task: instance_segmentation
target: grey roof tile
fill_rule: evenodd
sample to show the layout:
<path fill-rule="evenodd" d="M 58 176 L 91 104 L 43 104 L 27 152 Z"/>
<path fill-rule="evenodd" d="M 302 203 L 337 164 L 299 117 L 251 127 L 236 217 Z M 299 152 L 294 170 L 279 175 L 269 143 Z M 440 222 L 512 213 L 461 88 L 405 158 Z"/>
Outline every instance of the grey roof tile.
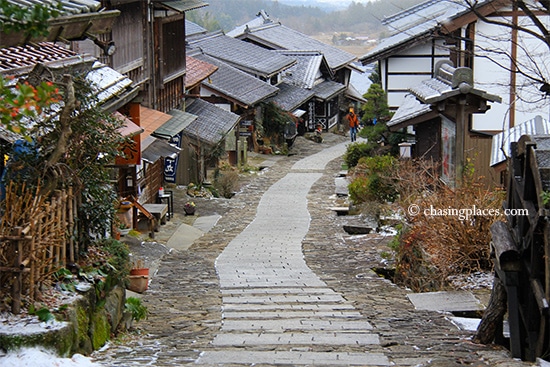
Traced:
<path fill-rule="evenodd" d="M 225 62 L 232 66 L 251 74 L 268 78 L 288 68 L 294 64 L 294 59 L 278 53 L 250 43 L 230 37 L 220 33 L 216 33 L 192 39 L 187 39 L 188 45 L 192 48 L 197 48 L 201 49 L 203 53 Z"/>
<path fill-rule="evenodd" d="M 314 97 L 315 93 L 311 90 L 306 89 L 289 84 L 284 82 L 278 85 L 279 90 L 278 94 L 268 99 L 267 101 L 276 103 L 279 107 L 286 111 L 291 112 L 298 108 L 309 100 Z"/>
<path fill-rule="evenodd" d="M 312 90 L 317 98 L 324 100 L 328 100 L 334 98 L 338 94 L 343 92 L 346 90 L 346 86 L 340 83 L 326 80 L 314 86 Z"/>
<path fill-rule="evenodd" d="M 183 129 L 184 134 L 192 138 L 197 139 L 207 144 L 214 145 L 224 139 L 228 132 L 232 130 L 239 120 L 240 116 L 209 103 L 198 98 L 186 106 L 186 112 L 199 117 Z"/>
<path fill-rule="evenodd" d="M 356 59 L 354 55 L 322 42 L 315 39 L 272 20 L 265 12 L 260 12 L 256 18 L 226 34 L 230 36 L 238 38 L 249 38 L 257 41 L 273 49 L 299 50 L 318 51 L 322 52 L 326 59 L 331 69 L 336 70 L 344 67 Z"/>
<path fill-rule="evenodd" d="M 283 80 L 288 83 L 304 88 L 311 89 L 314 85 L 321 72 L 322 72 L 321 67 L 323 64 L 327 68 L 324 72 L 329 72 L 327 63 L 322 53 L 317 51 L 297 51 L 281 50 L 280 53 L 296 59 L 296 64 L 288 69 L 283 74 Z"/>
<path fill-rule="evenodd" d="M 390 36 L 384 39 L 373 49 L 358 59 L 364 64 L 375 62 L 383 55 L 395 48 L 403 47 L 407 44 L 413 45 L 425 39 L 431 38 L 433 32 L 441 26 L 445 22 L 460 16 L 469 11 L 470 11 L 464 0 L 428 0 L 398 13 L 384 20 L 384 24 Z M 495 0 L 481 0 L 477 2 L 480 6 Z"/>
<path fill-rule="evenodd" d="M 203 82 L 204 87 L 208 88 L 232 98 L 244 105 L 251 106 L 256 104 L 278 92 L 278 88 L 260 80 L 225 63 L 214 58 L 204 55 L 196 55 L 195 58 L 217 66 L 218 70 L 211 75 L 208 81 Z"/>

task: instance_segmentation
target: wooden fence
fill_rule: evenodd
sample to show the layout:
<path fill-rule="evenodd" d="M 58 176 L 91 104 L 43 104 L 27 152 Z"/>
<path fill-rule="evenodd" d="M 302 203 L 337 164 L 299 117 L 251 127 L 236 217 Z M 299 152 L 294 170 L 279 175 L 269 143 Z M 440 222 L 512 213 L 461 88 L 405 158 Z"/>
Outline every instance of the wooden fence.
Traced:
<path fill-rule="evenodd" d="M 7 189 L 4 210 L 0 224 L 0 297 L 4 300 L 6 295 L 11 294 L 12 304 L 12 313 L 16 314 L 20 312 L 22 296 L 30 302 L 36 299 L 41 285 L 48 282 L 54 272 L 65 266 L 67 262 L 76 262 L 79 252 L 77 239 L 77 211 L 78 201 L 71 188 L 64 190 L 58 190 L 47 194 L 41 193 L 41 187 L 30 189 L 24 186 L 10 185 Z"/>

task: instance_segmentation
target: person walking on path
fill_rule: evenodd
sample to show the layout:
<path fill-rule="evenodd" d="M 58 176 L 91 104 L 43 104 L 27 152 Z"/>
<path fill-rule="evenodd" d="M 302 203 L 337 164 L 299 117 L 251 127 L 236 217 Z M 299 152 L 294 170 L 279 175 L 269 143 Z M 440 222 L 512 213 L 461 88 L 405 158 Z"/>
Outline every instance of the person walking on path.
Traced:
<path fill-rule="evenodd" d="M 356 141 L 357 131 L 359 125 L 359 121 L 357 116 L 354 112 L 354 108 L 350 108 L 349 112 L 346 117 L 348 121 L 350 129 L 350 132 L 351 142 L 355 142 Z"/>

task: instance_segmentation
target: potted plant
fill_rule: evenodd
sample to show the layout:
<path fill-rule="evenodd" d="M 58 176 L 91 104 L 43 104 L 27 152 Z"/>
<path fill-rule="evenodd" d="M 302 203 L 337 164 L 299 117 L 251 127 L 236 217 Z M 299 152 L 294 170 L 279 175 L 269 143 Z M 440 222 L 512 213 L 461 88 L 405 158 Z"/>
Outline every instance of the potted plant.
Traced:
<path fill-rule="evenodd" d="M 120 235 L 125 236 L 130 232 L 131 228 L 129 228 L 126 224 L 126 223 L 121 222 L 119 225 L 118 233 L 119 231 Z"/>
<path fill-rule="evenodd" d="M 140 293 L 144 292 L 148 288 L 149 274 L 149 268 L 146 268 L 142 260 L 137 260 L 133 265 L 130 271 L 128 289 L 135 292 Z"/>
<path fill-rule="evenodd" d="M 195 212 L 196 206 L 194 202 L 186 202 L 184 205 L 184 212 L 188 215 L 193 215 Z"/>

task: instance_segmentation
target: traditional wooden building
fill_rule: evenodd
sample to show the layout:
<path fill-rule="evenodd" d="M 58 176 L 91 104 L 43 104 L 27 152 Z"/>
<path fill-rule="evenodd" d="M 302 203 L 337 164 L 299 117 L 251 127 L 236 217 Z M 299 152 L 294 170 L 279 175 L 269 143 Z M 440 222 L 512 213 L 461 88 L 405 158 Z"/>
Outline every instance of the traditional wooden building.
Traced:
<path fill-rule="evenodd" d="M 521 122 L 529 120 L 548 111 L 548 102 L 540 103 L 545 94 L 539 90 L 543 86 L 529 80 L 523 73 L 529 74 L 547 65 L 547 52 L 538 52 L 548 48 L 541 41 L 498 23 L 517 24 L 528 28 L 533 22 L 515 6 L 512 0 L 451 1 L 427 0 L 384 19 L 384 24 L 389 35 L 372 50 L 359 59 L 365 65 L 377 62 L 383 89 L 387 92 L 389 109 L 396 111 L 403 102 L 409 87 L 435 75 L 435 66 L 439 60 L 451 60 L 454 66 L 471 68 L 477 85 L 481 85 L 487 90 L 502 97 L 502 103 L 494 106 L 484 114 L 471 116 L 472 129 L 493 134 Z M 537 10 L 537 2 L 532 2 L 531 7 L 543 24 L 549 22 L 548 12 Z"/>
<path fill-rule="evenodd" d="M 323 83 L 316 85 L 317 89 L 315 103 L 308 107 L 308 115 L 310 120 L 307 125 L 310 129 L 319 124 L 326 130 L 333 128 L 339 123 L 349 103 L 345 98 L 345 92 L 349 84 L 351 70 L 355 69 L 353 62 L 357 57 L 339 49 L 319 41 L 283 25 L 279 22 L 272 20 L 264 11 L 260 11 L 254 19 L 242 25 L 227 33 L 227 35 L 273 50 L 304 51 L 313 51 L 321 53 L 324 57 L 330 71 L 330 78 Z M 317 73 L 318 69 L 313 71 Z"/>
<path fill-rule="evenodd" d="M 466 68 L 453 68 L 451 61 L 441 61 L 436 65 L 435 77 L 423 81 L 410 88 L 405 100 L 387 124 L 391 131 L 397 131 L 409 126 L 413 127 L 415 140 L 413 157 L 431 159 L 441 164 L 441 177 L 448 184 L 453 186 L 461 181 L 467 160 L 471 159 L 477 174 L 485 177 L 485 183 L 489 186 L 498 185 L 498 180 L 490 169 L 489 165 L 492 137 L 473 131 L 469 123 L 471 114 L 478 114 L 487 112 L 490 107 L 489 102 L 500 102 L 500 97 L 488 93 L 474 86 L 472 69 Z"/>

